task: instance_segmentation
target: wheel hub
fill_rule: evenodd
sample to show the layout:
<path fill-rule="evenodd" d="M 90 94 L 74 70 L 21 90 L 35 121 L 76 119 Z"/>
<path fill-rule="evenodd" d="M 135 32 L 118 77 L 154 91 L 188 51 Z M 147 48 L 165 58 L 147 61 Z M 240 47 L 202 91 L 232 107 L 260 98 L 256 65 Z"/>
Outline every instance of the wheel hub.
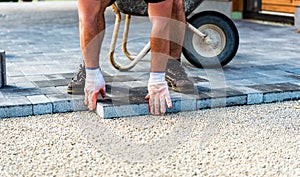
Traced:
<path fill-rule="evenodd" d="M 199 27 L 198 30 L 207 35 L 206 37 L 202 39 L 196 35 L 193 35 L 192 42 L 195 47 L 195 50 L 202 56 L 209 58 L 215 57 L 219 55 L 224 49 L 226 45 L 226 38 L 225 34 L 221 28 L 213 24 L 206 24 Z"/>

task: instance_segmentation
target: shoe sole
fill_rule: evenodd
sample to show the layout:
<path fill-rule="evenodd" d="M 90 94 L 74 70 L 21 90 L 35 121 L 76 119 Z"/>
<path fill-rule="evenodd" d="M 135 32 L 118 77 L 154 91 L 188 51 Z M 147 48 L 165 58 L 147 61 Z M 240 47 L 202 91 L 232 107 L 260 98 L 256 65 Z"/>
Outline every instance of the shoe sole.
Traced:
<path fill-rule="evenodd" d="M 176 92 L 185 93 L 194 93 L 195 89 L 194 90 L 194 86 L 190 88 L 191 87 L 176 87 L 176 86 L 172 84 L 172 82 L 167 79 L 166 80 L 168 85 L 171 89 L 172 90 Z"/>

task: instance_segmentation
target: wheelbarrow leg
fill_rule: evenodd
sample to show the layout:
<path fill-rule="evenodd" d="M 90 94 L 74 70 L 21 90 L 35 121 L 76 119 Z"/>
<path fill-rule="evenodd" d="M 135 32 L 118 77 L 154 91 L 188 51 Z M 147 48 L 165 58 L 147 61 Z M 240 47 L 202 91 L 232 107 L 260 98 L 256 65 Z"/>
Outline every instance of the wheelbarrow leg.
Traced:
<path fill-rule="evenodd" d="M 111 64 L 115 63 L 114 61 L 114 57 L 113 57 L 115 52 L 117 40 L 119 32 L 121 21 L 121 16 L 120 12 L 114 4 L 112 6 L 114 13 L 115 11 L 116 17 L 115 24 L 113 33 L 112 38 L 110 45 L 109 56 L 110 56 L 109 60 L 110 59 Z M 117 67 L 115 66 L 114 66 L 115 68 Z"/>
<path fill-rule="evenodd" d="M 123 35 L 122 48 L 123 53 L 131 60 L 135 60 L 134 59 L 136 56 L 131 55 L 127 49 L 127 43 L 129 31 L 131 16 L 132 15 L 126 14 L 126 17 L 125 22 Z"/>
<path fill-rule="evenodd" d="M 135 66 L 150 50 L 150 42 L 147 43 L 144 47 L 139 53 L 136 57 L 132 58 L 133 59 L 129 65 L 123 66 L 119 65 L 115 60 L 114 56 L 116 45 L 117 40 L 119 32 L 121 20 L 121 16 L 120 12 L 115 5 L 112 5 L 112 7 L 116 15 L 116 17 L 114 29 L 110 48 L 109 57 L 110 62 L 114 68 L 121 71 L 125 71 L 129 70 Z M 128 24 L 128 28 L 129 28 L 129 22 Z M 127 34 L 125 37 L 126 37 L 127 40 Z M 130 17 L 129 20 L 130 22 Z M 127 31 L 128 34 L 128 29 Z"/>
<path fill-rule="evenodd" d="M 115 12 L 116 16 L 114 27 L 111 43 L 110 47 L 109 56 L 110 61 L 113 66 L 117 69 L 120 67 L 114 65 L 115 61 L 114 60 L 114 54 L 116 46 L 117 39 L 120 27 L 121 19 L 121 15 L 119 11 L 115 5 L 113 3 L 112 7 L 114 12 Z"/>

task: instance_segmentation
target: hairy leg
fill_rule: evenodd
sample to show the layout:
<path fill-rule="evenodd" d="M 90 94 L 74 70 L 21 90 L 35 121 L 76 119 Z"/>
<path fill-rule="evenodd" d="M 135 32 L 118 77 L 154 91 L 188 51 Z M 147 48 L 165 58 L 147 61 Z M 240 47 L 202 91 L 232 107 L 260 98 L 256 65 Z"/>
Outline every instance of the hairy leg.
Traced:
<path fill-rule="evenodd" d="M 179 59 L 181 55 L 182 51 L 182 47 L 184 39 L 186 26 L 186 20 L 184 6 L 184 0 L 174 0 L 173 4 L 172 13 L 172 20 L 170 34 L 170 56 L 174 59 Z"/>
<path fill-rule="evenodd" d="M 149 17 L 152 24 L 152 29 L 150 38 L 151 54 L 151 72 L 165 72 L 166 64 L 169 57 L 170 49 L 169 37 L 170 23 L 172 8 L 173 0 L 165 0 L 165 1 L 157 3 L 149 3 L 148 7 Z"/>
<path fill-rule="evenodd" d="M 99 57 L 101 45 L 104 36 L 105 26 L 104 12 L 106 8 L 110 1 L 111 0 L 78 0 L 79 27 L 80 39 L 80 44 L 86 68 L 95 68 L 99 67 Z"/>

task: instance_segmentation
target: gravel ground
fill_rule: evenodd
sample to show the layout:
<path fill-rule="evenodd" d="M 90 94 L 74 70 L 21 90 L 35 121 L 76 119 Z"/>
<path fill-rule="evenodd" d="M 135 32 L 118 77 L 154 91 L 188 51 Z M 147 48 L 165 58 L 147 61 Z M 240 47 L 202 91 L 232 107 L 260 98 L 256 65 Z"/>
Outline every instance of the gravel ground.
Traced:
<path fill-rule="evenodd" d="M 36 116 L 32 117 L 4 119 L 0 121 L 0 176 L 146 176 L 300 176 L 300 101 L 271 104 L 212 109 L 168 115 L 160 117 L 152 116 L 145 116 L 106 120 L 99 118 L 95 113 L 87 112 L 82 112 Z"/>

